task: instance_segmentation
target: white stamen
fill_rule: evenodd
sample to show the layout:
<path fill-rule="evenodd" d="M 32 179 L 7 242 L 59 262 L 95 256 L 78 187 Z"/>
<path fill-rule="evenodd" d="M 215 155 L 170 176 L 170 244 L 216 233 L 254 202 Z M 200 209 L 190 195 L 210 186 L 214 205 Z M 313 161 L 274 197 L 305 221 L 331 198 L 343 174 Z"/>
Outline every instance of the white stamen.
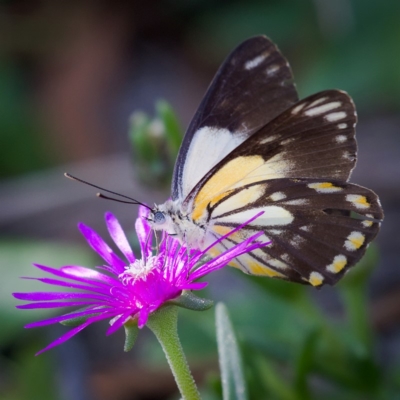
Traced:
<path fill-rule="evenodd" d="M 119 275 L 119 279 L 126 285 L 139 279 L 145 280 L 145 279 L 152 271 L 156 266 L 158 257 L 152 256 L 146 260 L 142 259 L 138 259 L 129 265 L 125 267 L 125 271 Z"/>

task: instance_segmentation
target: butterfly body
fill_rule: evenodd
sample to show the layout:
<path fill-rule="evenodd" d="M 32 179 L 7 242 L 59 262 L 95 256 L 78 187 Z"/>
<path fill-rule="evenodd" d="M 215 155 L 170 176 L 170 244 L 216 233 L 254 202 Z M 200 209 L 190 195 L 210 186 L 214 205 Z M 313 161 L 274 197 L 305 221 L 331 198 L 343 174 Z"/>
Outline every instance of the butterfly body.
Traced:
<path fill-rule="evenodd" d="M 299 101 L 295 89 L 289 64 L 270 40 L 264 37 L 256 37 L 248 40 L 235 49 L 220 68 L 192 121 L 184 138 L 174 170 L 171 199 L 153 209 L 152 224 L 154 229 L 163 230 L 194 248 L 202 249 L 262 211 L 259 217 L 233 235 L 225 239 L 212 249 L 214 256 L 257 232 L 263 231 L 264 235 L 259 239 L 272 244 L 240 257 L 230 264 L 250 274 L 275 277 L 312 285 L 333 284 L 362 257 L 368 244 L 377 234 L 383 215 L 378 197 L 371 190 L 347 182 L 356 162 L 355 126 L 357 119 L 354 103 L 346 93 L 338 90 L 326 90 Z"/>

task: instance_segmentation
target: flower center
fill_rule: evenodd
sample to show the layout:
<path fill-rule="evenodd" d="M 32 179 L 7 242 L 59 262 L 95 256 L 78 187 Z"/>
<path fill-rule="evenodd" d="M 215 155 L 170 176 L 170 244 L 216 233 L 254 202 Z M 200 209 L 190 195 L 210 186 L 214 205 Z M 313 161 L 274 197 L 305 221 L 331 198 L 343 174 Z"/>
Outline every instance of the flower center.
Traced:
<path fill-rule="evenodd" d="M 139 279 L 145 280 L 145 279 L 152 271 L 156 266 L 157 257 L 152 256 L 147 259 L 148 260 L 138 259 L 132 263 L 125 267 L 125 271 L 119 275 L 119 278 L 125 285 L 134 282 Z"/>

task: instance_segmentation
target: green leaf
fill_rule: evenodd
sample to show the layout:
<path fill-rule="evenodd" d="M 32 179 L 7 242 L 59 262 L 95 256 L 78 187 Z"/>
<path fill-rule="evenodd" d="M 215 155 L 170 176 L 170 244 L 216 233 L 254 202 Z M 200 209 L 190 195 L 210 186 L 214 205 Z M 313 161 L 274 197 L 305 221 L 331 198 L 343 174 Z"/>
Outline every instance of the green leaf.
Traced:
<path fill-rule="evenodd" d="M 226 306 L 222 303 L 218 303 L 216 306 L 216 327 L 218 348 L 223 394 L 223 400 L 232 400 L 230 399 L 245 400 L 248 398 L 246 385 L 244 377 L 241 355 L 235 333 L 231 322 L 228 313 Z"/>
<path fill-rule="evenodd" d="M 178 306 L 184 308 L 196 311 L 204 311 L 209 309 L 213 306 L 214 302 L 211 300 L 199 297 L 195 295 L 190 291 L 183 291 L 181 295 L 174 299 L 170 300 L 165 304 L 170 304 Z"/>
<path fill-rule="evenodd" d="M 130 351 L 133 347 L 136 341 L 139 331 L 138 325 L 137 324 L 137 320 L 135 320 L 129 319 L 124 325 L 125 332 L 125 336 L 124 351 L 126 352 Z"/>

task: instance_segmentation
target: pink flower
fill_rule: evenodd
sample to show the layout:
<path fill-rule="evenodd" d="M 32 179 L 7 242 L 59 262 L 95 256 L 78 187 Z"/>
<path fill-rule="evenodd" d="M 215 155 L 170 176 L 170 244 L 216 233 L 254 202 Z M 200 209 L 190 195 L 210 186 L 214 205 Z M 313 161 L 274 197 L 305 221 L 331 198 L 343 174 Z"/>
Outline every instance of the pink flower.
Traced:
<path fill-rule="evenodd" d="M 59 269 L 36 264 L 34 266 L 58 278 L 27 278 L 39 280 L 45 284 L 75 289 L 70 292 L 47 292 L 13 293 L 14 298 L 31 302 L 16 307 L 22 309 L 80 307 L 74 312 L 28 324 L 26 328 L 38 327 L 82 317 L 82 323 L 59 338 L 37 353 L 37 355 L 64 342 L 92 323 L 105 319 L 110 319 L 110 326 L 106 334 L 112 334 L 131 319 L 137 320 L 138 327 L 142 328 L 146 323 L 150 315 L 168 301 L 179 297 L 184 290 L 200 290 L 206 286 L 208 282 L 197 282 L 198 279 L 227 265 L 231 260 L 240 255 L 266 245 L 256 241 L 262 232 L 256 234 L 196 268 L 197 264 L 210 248 L 223 239 L 242 227 L 238 227 L 203 251 L 189 249 L 165 233 L 155 255 L 152 251 L 153 233 L 146 219 L 149 213 L 148 209 L 141 205 L 136 223 L 136 230 L 141 249 L 141 259 L 136 258 L 119 223 L 112 213 L 106 213 L 105 217 L 107 228 L 114 242 L 127 260 L 122 260 L 104 241 L 95 231 L 80 222 L 78 227 L 90 245 L 107 263 L 95 270 L 80 266 L 65 266 Z M 257 218 L 259 213 L 244 225 Z"/>

